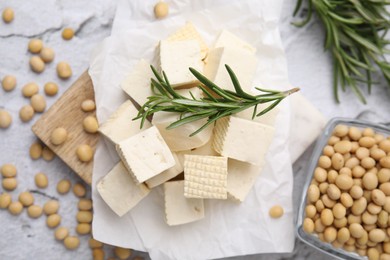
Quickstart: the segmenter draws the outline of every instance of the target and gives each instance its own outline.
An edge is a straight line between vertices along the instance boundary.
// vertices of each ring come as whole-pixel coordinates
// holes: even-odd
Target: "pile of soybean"
[[[306,233],[316,234],[321,241],[332,244],[335,248],[342,248],[349,252],[355,252],[362,256],[368,256],[369,260],[378,259],[390,259],[390,138],[380,133],[376,133],[372,128],[361,129],[344,125],[337,125],[323,150],[314,173],[313,178],[307,192],[307,205],[305,209],[305,218],[303,224],[303,228]]]

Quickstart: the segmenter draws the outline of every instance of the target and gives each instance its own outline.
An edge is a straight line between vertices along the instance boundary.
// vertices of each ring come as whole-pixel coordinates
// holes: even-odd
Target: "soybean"
[[[43,211],[46,215],[50,215],[55,214],[58,212],[60,206],[58,201],[56,200],[49,200],[44,204]]]
[[[53,151],[51,150],[46,146],[45,146],[42,151],[42,158],[47,161],[50,161],[54,159],[55,155]]]
[[[69,229],[65,227],[58,227],[55,232],[55,239],[59,241],[61,241],[65,239],[67,236],[68,238],[69,233]]]
[[[2,180],[2,186],[5,190],[12,191],[16,189],[18,184],[16,178],[6,178]]]
[[[72,70],[70,66],[67,62],[62,61],[58,63],[56,68],[57,72],[57,75],[62,79],[67,79],[71,77],[72,75]]]
[[[63,144],[66,140],[68,135],[66,129],[62,127],[57,127],[59,128],[54,129],[52,133],[51,134],[51,138],[50,136],[51,143],[55,145],[59,145]]]
[[[99,126],[95,116],[87,116],[83,121],[83,126],[84,130],[88,133],[96,133],[98,129]]]
[[[46,223],[49,228],[54,228],[58,226],[61,222],[61,216],[57,214],[51,214],[53,215],[49,215],[46,220]]]
[[[29,152],[30,156],[33,160],[37,160],[38,159],[42,156],[42,152],[43,148],[41,144],[38,142],[34,142],[30,147]]]
[[[13,164],[7,163],[1,167],[1,172],[3,177],[6,178],[16,177],[17,173],[17,169],[16,168]]]
[[[11,195],[5,192],[1,194],[0,195],[0,209],[4,209],[8,208],[8,207],[12,201],[12,199]]]
[[[21,214],[21,213],[23,209],[23,205],[18,201],[14,201],[10,203],[8,207],[9,212],[13,215],[17,215]]]
[[[42,73],[45,69],[45,64],[42,59],[38,56],[32,56],[29,63],[32,70],[33,71],[37,73]]]
[[[73,187],[73,192],[76,196],[80,198],[85,196],[86,194],[86,189],[83,184],[79,183],[76,183]]]
[[[55,56],[54,50],[53,49],[48,47],[44,47],[41,51],[40,53],[40,57],[45,63],[49,63],[53,61]]]
[[[27,207],[31,206],[34,202],[34,196],[29,192],[28,191],[20,193],[19,197],[18,198],[20,202],[21,202],[23,206]]]
[[[72,28],[66,27],[68,28],[64,28],[62,32],[62,38],[65,40],[71,40],[73,38],[74,34],[74,32]]]
[[[4,90],[8,92],[13,90],[16,86],[17,83],[16,78],[16,77],[11,75],[7,75],[3,78],[2,82],[2,86]]]
[[[37,94],[39,90],[39,86],[35,83],[34,82],[30,82],[23,86],[22,91],[23,96],[26,97],[31,97],[36,94]]]
[[[94,101],[89,99],[85,100],[84,100],[81,105],[81,109],[85,112],[90,112],[95,110],[96,106]]]
[[[57,192],[61,194],[65,194],[69,192],[71,187],[71,182],[69,180],[65,179],[64,179],[60,181],[59,181],[57,185]]]
[[[8,7],[4,9],[2,14],[2,18],[4,22],[8,24],[9,23],[11,23],[14,19],[14,15],[15,17],[13,9],[9,7]]]
[[[19,114],[19,116],[22,122],[26,122],[30,121],[33,117],[35,113],[34,108],[30,105],[25,105],[20,109]]]
[[[88,162],[92,160],[93,156],[93,152],[92,148],[88,145],[87,144],[83,144],[78,147],[76,151],[77,157],[78,157],[80,161],[84,162]]]
[[[31,218],[38,218],[42,215],[43,209],[38,205],[32,205],[27,208],[28,217],[29,216]]]
[[[45,94],[48,96],[55,96],[58,92],[58,85],[56,83],[52,82],[49,82],[45,84],[44,87]]]
[[[48,185],[48,180],[47,176],[43,173],[37,173],[34,178],[35,184],[37,187],[42,189],[47,187]]]
[[[166,17],[168,15],[169,11],[169,7],[167,3],[162,1],[159,1],[154,7],[154,14],[157,19],[162,19]]]
[[[9,112],[3,109],[0,109],[0,128],[4,129],[8,128],[11,124],[12,122],[12,118]]]
[[[76,227],[76,232],[80,235],[85,235],[90,233],[91,231],[91,225],[88,223],[79,223]]]
[[[42,40],[38,39],[31,39],[28,44],[28,49],[31,53],[35,54],[40,53],[43,47],[43,44]]]
[[[119,259],[123,260],[129,258],[131,255],[132,251],[129,249],[119,247],[115,247],[114,249],[114,253]]]
[[[33,106],[34,111],[40,113],[44,111],[46,107],[46,102],[45,97],[39,94],[36,94],[32,96],[30,101],[32,108]]]
[[[92,212],[88,211],[79,211],[76,216],[77,221],[80,223],[91,223],[92,221],[93,215],[92,217]],[[279,210],[278,213],[277,217],[278,215],[279,217],[282,216],[278,214],[280,214],[280,212]]]
[[[64,240],[64,244],[66,248],[70,250],[74,250],[78,248],[80,244],[80,241],[78,237],[74,236],[67,236]]]
[[[91,199],[83,199],[83,198],[79,200],[78,205],[78,209],[81,210],[85,211],[93,209],[92,208],[92,203]],[[312,205],[308,205],[306,208],[306,215],[312,215],[310,216],[314,217],[316,210],[314,206]],[[310,206],[312,207],[309,207]]]

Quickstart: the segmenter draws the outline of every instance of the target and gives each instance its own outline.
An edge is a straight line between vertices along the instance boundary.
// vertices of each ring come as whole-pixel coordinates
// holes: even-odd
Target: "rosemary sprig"
[[[310,21],[314,10],[322,22],[326,30],[325,49],[332,53],[334,65],[333,69],[334,78],[333,87],[336,101],[340,102],[338,93],[339,85],[344,92],[348,85],[362,102],[366,104],[366,99],[359,86],[359,83],[366,83],[370,95],[372,84],[377,83],[372,81],[372,74],[380,70],[390,86],[390,65],[384,56],[390,52],[386,47],[389,42],[385,36],[390,27],[390,13],[386,10],[386,6],[390,4],[389,0],[308,0],[308,14],[302,22],[292,23],[297,26],[302,27]],[[302,7],[303,0],[298,0],[295,8],[294,17]]]
[[[265,94],[254,95],[248,94],[242,89],[236,76],[229,66],[225,65],[235,89],[236,92],[222,89],[193,68],[188,68],[201,84],[197,87],[203,92],[204,97],[197,99],[191,94],[191,98],[184,97],[174,90],[170,84],[167,76],[163,71],[160,75],[152,65],[151,68],[157,80],[151,78],[151,87],[154,93],[140,109],[138,115],[133,120],[141,119],[141,128],[148,117],[155,113],[162,111],[180,113],[180,119],[170,124],[166,129],[172,129],[188,123],[207,118],[207,122],[201,127],[189,136],[193,136],[200,132],[218,119],[237,113],[249,108],[254,108],[252,118],[263,115],[271,110],[281,102],[286,97],[298,91],[299,87],[286,91],[280,91],[255,88]],[[272,102],[269,106],[257,113],[258,104],[268,103]]]

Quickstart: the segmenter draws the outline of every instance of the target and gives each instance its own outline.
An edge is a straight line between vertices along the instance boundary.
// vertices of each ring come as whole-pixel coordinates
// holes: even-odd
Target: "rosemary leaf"
[[[223,89],[215,84],[193,68],[189,68],[190,72],[203,84],[198,87],[205,96],[198,99],[190,92],[190,99],[181,95],[173,89],[169,82],[168,76],[162,71],[162,77],[152,65],[151,68],[156,79],[151,79],[151,88],[155,90],[154,95],[148,97],[146,103],[142,105],[137,116],[133,120],[141,119],[141,129],[146,119],[155,113],[162,112],[171,112],[180,114],[179,119],[169,125],[166,129],[172,129],[198,120],[207,119],[207,122],[189,136],[193,136],[200,132],[221,118],[232,115],[253,107],[253,117],[263,115],[271,110],[280,103],[283,99],[299,90],[299,88],[294,88],[287,91],[281,91],[255,88],[265,94],[253,95],[246,93],[242,88],[233,70],[227,65],[225,65],[236,92]],[[258,105],[264,103],[273,102],[267,107],[257,114]]]

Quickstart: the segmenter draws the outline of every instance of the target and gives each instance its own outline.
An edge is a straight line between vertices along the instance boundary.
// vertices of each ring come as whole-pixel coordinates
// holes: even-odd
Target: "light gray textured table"
[[[43,87],[45,82],[54,81],[59,83],[60,89],[58,96],[46,98],[49,107],[88,66],[89,54],[94,45],[109,35],[115,10],[114,1],[106,0],[89,1],[85,0],[74,1],[68,0],[36,0],[32,1],[14,0],[7,0],[0,3],[0,10],[7,6],[12,6],[15,11],[15,21],[7,26],[0,21],[0,78],[7,74],[14,74],[19,82],[14,92],[7,93],[0,89],[0,108],[6,108],[13,115],[13,124],[8,130],[0,130],[0,165],[10,162],[17,166],[19,186],[12,194],[14,201],[22,190],[35,189],[33,177],[36,173],[42,171],[48,175],[50,184],[44,193],[59,199],[61,204],[60,213],[63,217],[62,224],[71,228],[73,233],[76,223],[75,219],[77,198],[71,193],[61,197],[55,190],[55,185],[61,178],[70,178],[74,183],[80,180],[66,165],[57,158],[50,163],[43,160],[32,161],[28,155],[29,146],[36,139],[29,128],[40,117],[36,115],[30,123],[21,123],[18,114],[20,107],[29,102],[20,92],[23,85],[33,80]],[[342,105],[336,104],[333,99],[331,57],[323,51],[324,32],[316,19],[303,29],[294,28],[290,23],[292,19],[291,14],[296,1],[285,1],[280,22],[281,33],[288,61],[290,80],[293,85],[301,87],[303,93],[328,118],[336,116],[355,117],[365,110],[375,111],[379,121],[390,122],[390,95],[383,80],[382,87],[374,87],[368,105],[363,105],[349,92],[342,95]],[[15,218],[6,211],[0,210],[0,259],[91,259],[91,252],[88,248],[87,237],[82,237],[80,249],[72,252],[66,250],[62,244],[54,240],[54,231],[47,229],[44,216],[37,220],[30,220],[25,212]],[[48,65],[44,73],[38,75],[30,71],[28,63],[30,55],[27,51],[28,40],[36,37],[41,38],[47,46],[54,48],[56,55],[55,62]],[[297,241],[295,251],[290,254],[272,254],[257,256],[236,257],[231,259],[331,259]],[[297,206],[305,176],[301,170],[307,160],[308,152],[295,164],[294,193],[294,202]],[[74,76],[66,81],[58,80],[55,71],[55,63],[64,59],[71,64]],[[77,35],[70,41],[64,41],[61,37],[61,32],[64,27],[73,27]],[[42,205],[48,199],[36,193],[35,197],[38,204]],[[107,248],[107,254],[112,255],[111,248]]]

